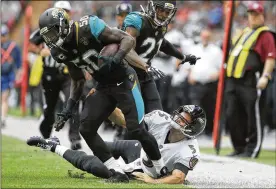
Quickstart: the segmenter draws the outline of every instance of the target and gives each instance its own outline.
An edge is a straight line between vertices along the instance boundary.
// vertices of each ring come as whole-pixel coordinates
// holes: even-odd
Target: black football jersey
[[[80,21],[74,23],[71,41],[66,41],[62,48],[64,49],[58,48],[52,48],[51,53],[55,60],[59,62],[63,62],[66,64],[73,64],[80,69],[84,69],[93,76],[93,74],[99,70],[98,60],[98,56],[104,45],[100,42],[98,38],[106,26],[105,22],[96,16],[88,15],[81,18]],[[104,77],[100,77],[96,78],[94,74],[94,79],[102,83],[115,83],[123,77],[125,73],[123,68],[119,68],[119,69]]]
[[[136,39],[136,46],[135,50],[140,57],[144,59],[146,63],[150,65],[151,61],[158,52],[163,41],[165,33],[167,32],[167,27],[156,27],[152,24],[150,20],[144,13],[138,12],[133,12],[128,14],[124,21],[122,29],[124,30],[128,27],[133,27],[139,31],[139,35]],[[138,68],[134,67],[139,77],[141,75],[143,71],[145,75],[145,72]]]

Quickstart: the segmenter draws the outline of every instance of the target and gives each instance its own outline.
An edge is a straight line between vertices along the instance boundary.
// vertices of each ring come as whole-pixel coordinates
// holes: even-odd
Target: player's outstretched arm
[[[168,41],[165,39],[164,39],[161,45],[160,50],[161,51],[168,55],[172,56],[180,60],[181,60],[181,64],[186,63],[184,62],[188,62],[192,65],[196,64],[197,60],[200,59],[195,56],[190,54],[188,55],[184,55],[172,44]]]
[[[181,171],[176,169],[174,170],[173,170],[172,174],[168,176],[157,179],[155,179],[151,177],[145,173],[137,172],[132,173],[138,181],[139,180],[140,180],[146,183],[157,184],[183,184],[185,179],[185,174]]]
[[[160,50],[161,51],[168,55],[172,56],[180,60],[183,60],[184,58],[183,54],[172,44],[168,41],[165,39],[163,39],[163,41],[161,45]]]
[[[120,47],[116,54],[114,56],[113,60],[114,60],[118,63],[122,61],[125,58],[126,54],[130,52],[130,51],[134,46],[135,41],[133,37],[132,37],[126,33],[120,30],[115,28],[105,27],[105,28],[98,38],[102,43],[106,44],[119,43],[120,45]]]

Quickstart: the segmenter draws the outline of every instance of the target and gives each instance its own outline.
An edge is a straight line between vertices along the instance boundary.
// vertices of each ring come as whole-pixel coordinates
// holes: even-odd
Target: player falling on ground
[[[72,115],[72,111],[77,102],[80,98],[85,80],[83,72],[84,68],[98,83],[96,92],[87,98],[81,115],[81,119],[80,132],[88,145],[95,155],[110,169],[123,172],[102,139],[97,132],[100,125],[114,110],[117,105],[121,109],[125,117],[129,135],[133,139],[139,140],[147,154],[151,158],[159,175],[167,174],[167,169],[164,165],[156,140],[145,128],[144,123],[144,103],[139,88],[139,83],[135,71],[122,60],[125,58],[130,62],[136,58],[128,54],[133,47],[134,43],[134,39],[126,33],[120,30],[111,28],[105,24],[105,22],[96,16],[90,15],[84,16],[77,23],[69,19],[67,13],[61,9],[51,8],[42,13],[39,19],[40,32],[45,42],[50,49],[52,57],[58,62],[66,64],[68,68],[71,78],[71,88],[70,97],[64,110],[58,115],[58,119],[54,125],[57,131],[63,128],[64,124]],[[109,44],[114,44],[105,50],[102,48]],[[112,50],[115,54],[109,54]],[[103,62],[99,66],[98,62]]]
[[[160,178],[157,173],[152,163],[147,156],[138,141],[132,140],[118,140],[114,142],[105,142],[111,151],[115,158],[124,159],[120,162],[125,172],[130,173],[136,177],[136,179],[149,183],[178,184],[183,183],[185,178],[190,170],[193,170],[194,166],[198,163],[200,154],[198,144],[196,138],[204,129],[206,124],[206,116],[204,111],[199,106],[191,105],[184,105],[186,106],[181,106],[171,115],[160,110],[156,110],[145,115],[145,122],[148,128],[148,131],[156,138],[163,158],[167,167],[171,174]],[[29,146],[35,146],[52,151],[59,155],[76,167],[82,170],[102,178],[110,178],[110,181],[114,180],[113,171],[108,170],[100,160],[96,156],[87,155],[84,152],[71,150],[66,147],[60,145],[58,138],[51,138],[47,140],[40,137],[32,137],[26,141]],[[139,171],[145,172],[143,173],[137,171]]]

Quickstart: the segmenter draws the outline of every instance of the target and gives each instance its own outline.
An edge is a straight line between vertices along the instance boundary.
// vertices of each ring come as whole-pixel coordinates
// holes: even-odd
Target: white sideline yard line
[[[187,179],[192,186],[198,188],[276,188],[276,184],[275,179],[276,178],[275,171],[276,167],[274,166],[266,165],[254,162],[247,161],[234,158],[224,157],[212,155],[202,154],[201,159],[193,171],[190,171],[187,176]],[[24,141],[32,136],[40,136],[38,128],[38,120],[32,119],[24,119],[9,117],[7,120],[7,127],[1,130],[2,134],[20,139]],[[70,147],[70,143],[68,139],[68,128],[65,128],[59,132],[55,132],[54,135],[60,138],[61,144],[65,146]],[[104,132],[100,128],[99,131],[104,140],[112,141],[114,134],[113,132]],[[83,139],[82,142],[82,150],[89,154],[92,154],[91,150],[89,149]]]

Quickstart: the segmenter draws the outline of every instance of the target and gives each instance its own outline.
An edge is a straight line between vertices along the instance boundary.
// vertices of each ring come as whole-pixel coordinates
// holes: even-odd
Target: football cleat
[[[48,150],[50,151],[54,151],[55,147],[58,145],[60,145],[60,142],[58,138],[56,137],[52,137],[48,139],[45,139],[41,137],[35,136],[36,137],[32,137],[27,140],[27,144],[30,146],[34,146],[39,147],[42,149]]]
[[[112,171],[112,176],[104,181],[107,181],[105,182],[112,183],[128,183],[129,181],[129,179],[127,175],[119,172],[117,172],[113,169],[110,169],[111,173]]]

